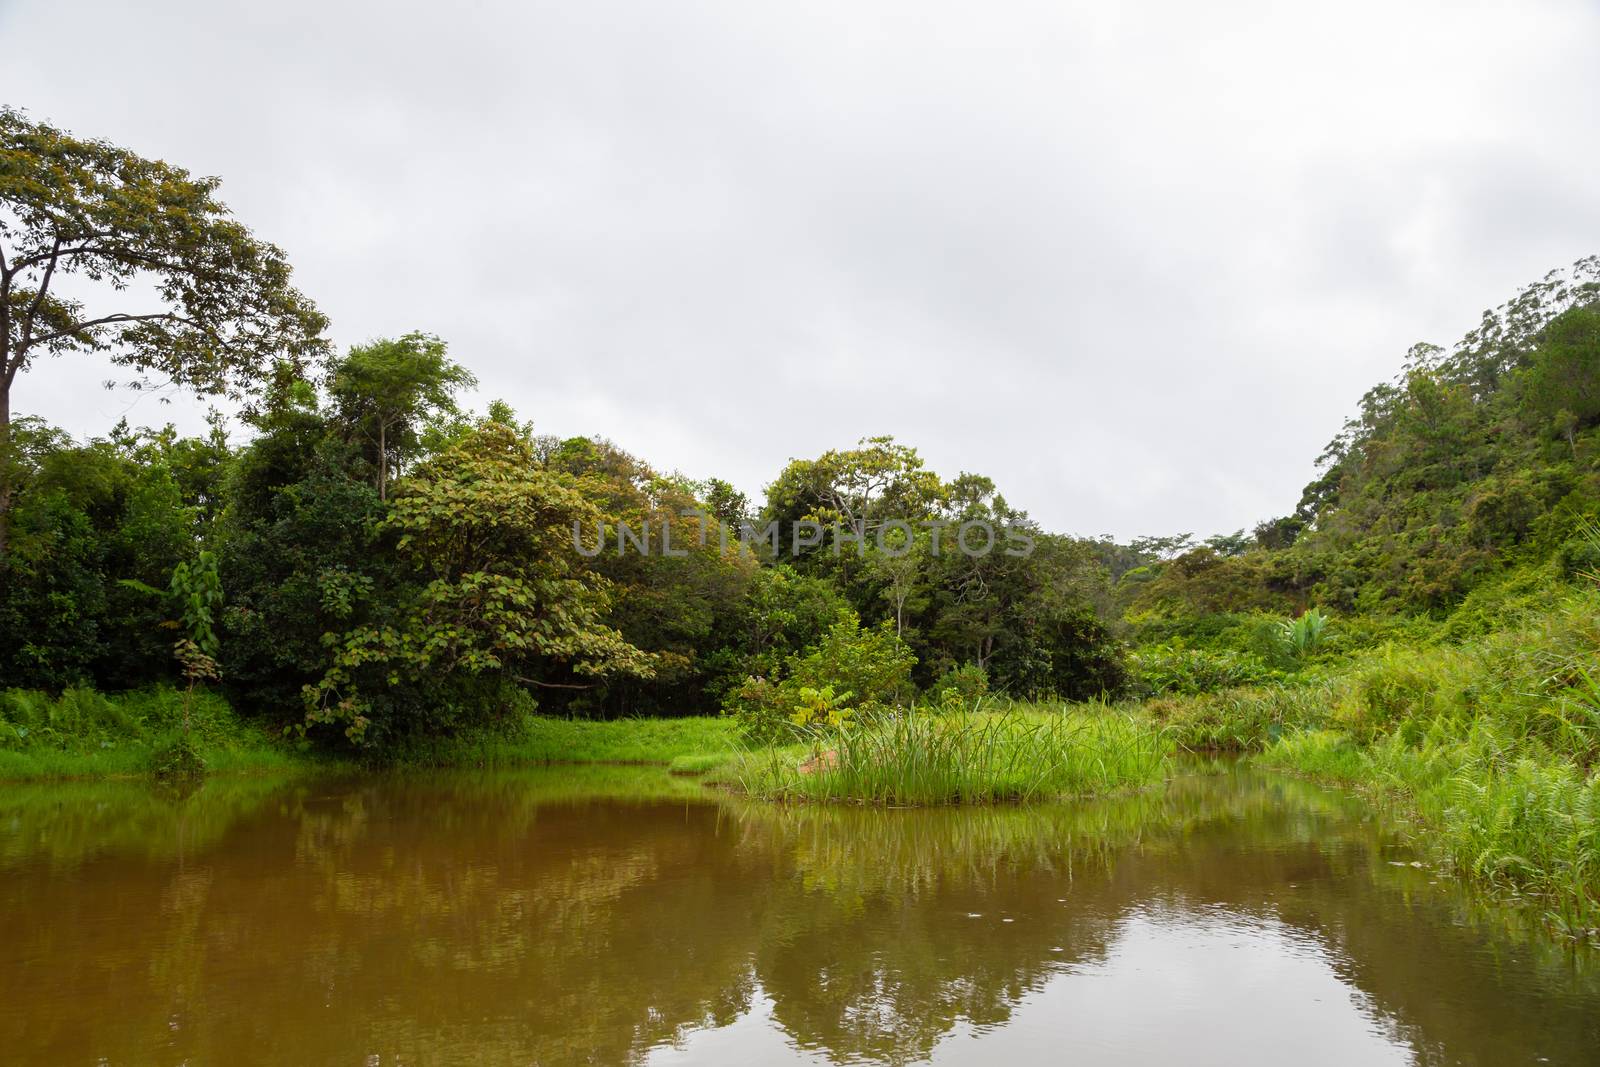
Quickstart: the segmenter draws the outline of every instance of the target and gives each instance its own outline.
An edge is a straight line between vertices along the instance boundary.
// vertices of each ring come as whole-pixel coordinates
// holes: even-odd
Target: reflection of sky
[[[1414,1053],[1371,1008],[1365,996],[1342,979],[1323,945],[1275,920],[1220,910],[1140,910],[1122,919],[1105,960],[1065,965],[1038,990],[1023,997],[1002,1026],[979,1028],[963,1023],[936,1045],[931,1063],[1022,1065],[1059,1062],[1142,1065],[1328,1065],[1332,1067],[1411,1063]],[[677,1046],[653,1049],[646,1061],[654,1067],[673,1064],[827,1063],[827,1059],[797,1048],[773,1018],[771,999],[759,989],[749,1010],[728,1027],[686,1035]]]

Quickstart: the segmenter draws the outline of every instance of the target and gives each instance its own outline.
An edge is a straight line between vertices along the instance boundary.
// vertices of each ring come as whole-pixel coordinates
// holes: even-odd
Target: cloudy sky
[[[0,2],[0,99],[63,126],[224,178],[223,197],[257,233],[284,247],[342,345],[419,328],[440,334],[482,381],[475,403],[502,396],[546,433],[606,435],[665,469],[726,477],[757,496],[786,461],[885,432],[917,446],[938,472],[982,471],[1049,528],[1083,534],[1230,530],[1291,509],[1318,453],[1369,386],[1392,375],[1414,340],[1452,341],[1522,284],[1600,247],[1600,3],[1561,3],[1020,3],[529,0],[451,4]],[[17,384],[14,404],[86,435],[118,419],[197,426],[197,405],[96,389],[108,371],[79,359],[39,365]]]

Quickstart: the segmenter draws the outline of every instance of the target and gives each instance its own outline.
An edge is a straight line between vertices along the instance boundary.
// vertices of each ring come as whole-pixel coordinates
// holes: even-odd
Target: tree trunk
[[[12,500],[12,478],[13,464],[11,452],[10,383],[0,377],[0,557],[4,557],[8,550],[9,513]],[[4,363],[0,360],[0,374],[4,373]]]
[[[377,481],[381,502],[386,502],[386,481],[385,477],[387,465],[386,442],[386,427],[380,418],[379,431],[379,449]]]

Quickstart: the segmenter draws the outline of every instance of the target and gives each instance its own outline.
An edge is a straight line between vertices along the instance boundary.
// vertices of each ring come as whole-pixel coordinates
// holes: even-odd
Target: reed
[[[1163,732],[1146,721],[1104,708],[1052,712],[1023,707],[993,712],[980,707],[941,714],[895,710],[841,728],[812,730],[805,745],[751,751],[729,769],[729,777],[750,796],[783,801],[851,802],[890,805],[929,805],[985,803],[1053,797],[1100,795],[1159,782],[1172,749]]]

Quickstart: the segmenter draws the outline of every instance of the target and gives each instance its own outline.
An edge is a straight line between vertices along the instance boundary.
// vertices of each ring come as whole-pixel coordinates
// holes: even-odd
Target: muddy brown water
[[[1600,960],[1552,940],[1518,914],[1487,905],[1426,865],[1366,805],[1304,783],[1235,766],[1182,776],[1156,792],[1095,803],[937,811],[777,808],[733,800],[657,771],[598,768],[291,782],[218,780],[185,797],[124,783],[0,787],[0,1064],[1009,1064],[1600,1064]]]

